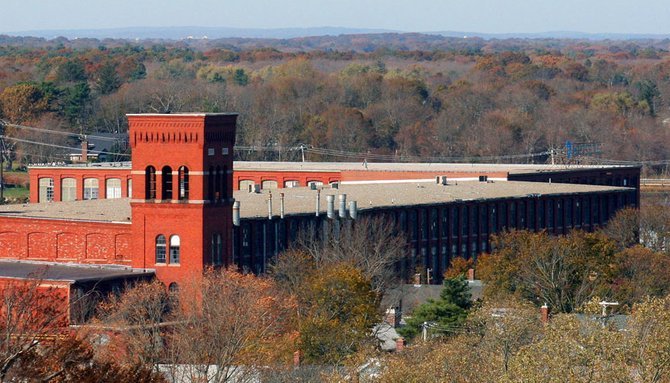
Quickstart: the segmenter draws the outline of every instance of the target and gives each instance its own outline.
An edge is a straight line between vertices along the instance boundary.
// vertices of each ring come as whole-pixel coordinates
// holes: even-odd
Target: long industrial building
[[[619,208],[639,205],[640,167],[603,167],[528,165],[233,162],[236,114],[150,114],[129,116],[132,162],[73,165],[43,165],[30,167],[31,204],[0,206],[0,257],[6,262],[23,264],[23,278],[48,265],[77,268],[77,280],[89,280],[109,268],[104,285],[110,289],[126,280],[154,275],[173,289],[186,279],[210,266],[238,266],[241,270],[262,273],[270,259],[291,245],[301,228],[314,228],[324,233],[343,224],[360,221],[362,217],[382,216],[407,238],[406,256],[397,269],[406,279],[418,268],[430,269],[436,284],[454,256],[471,257],[490,249],[489,237],[499,231],[514,228],[564,233],[573,228],[592,230],[605,223]],[[21,274],[3,275],[8,268],[1,267],[0,278],[21,278]]]

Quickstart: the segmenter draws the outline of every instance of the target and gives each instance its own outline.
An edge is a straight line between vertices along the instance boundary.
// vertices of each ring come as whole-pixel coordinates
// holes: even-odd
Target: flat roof
[[[153,269],[138,269],[117,265],[103,265],[73,264],[0,259],[0,278],[29,279],[36,279],[48,281],[59,281],[75,283],[79,282],[98,281],[121,278],[134,277],[151,276],[155,273]]]
[[[193,113],[134,113],[126,114],[126,116],[141,116],[154,117],[158,116],[162,117],[179,116],[177,117],[190,116],[196,117],[209,116],[236,116],[240,114],[235,112],[221,113],[199,113],[195,112]]]
[[[39,219],[52,219],[74,221],[101,222],[110,223],[120,223],[131,224],[131,212],[129,199],[101,199],[99,200],[88,200],[61,202],[31,203],[0,205],[0,217],[9,217]]]
[[[320,189],[320,211],[325,213],[327,206],[327,195],[347,194],[347,201],[357,201],[359,210],[384,207],[439,204],[454,202],[487,199],[520,198],[545,195],[564,195],[586,193],[635,190],[630,188],[594,185],[509,181],[496,181],[490,182],[467,181],[451,182],[446,187],[432,182],[408,182],[400,183],[377,183],[346,185],[339,185],[338,190],[328,186]],[[0,217],[13,217],[118,223],[131,223],[131,211],[129,199],[103,199],[98,200],[9,205],[0,205]],[[315,213],[317,191],[305,187],[272,189],[274,215],[279,215],[280,201],[280,193],[284,193],[286,215]],[[271,190],[264,190],[260,193],[250,193],[246,191],[234,191],[234,198],[241,203],[241,218],[268,217],[267,202]],[[337,209],[339,201],[336,196],[335,204]]]
[[[598,192],[627,191],[635,190],[630,188],[594,185],[555,183],[508,181],[491,181],[487,182],[469,181],[451,182],[446,186],[432,182],[387,183],[351,184],[339,185],[338,190],[328,186],[320,190],[320,211],[325,213],[327,206],[327,195],[335,195],[335,210],[339,205],[339,195],[347,194],[347,206],[350,201],[356,201],[359,210],[399,206],[407,206],[441,204],[453,202],[481,200],[534,197],[545,195],[569,195]],[[316,191],[306,187],[271,190],[273,201],[273,215],[279,215],[280,201],[280,193],[284,193],[285,215],[314,213],[316,208]],[[267,201],[269,196],[269,191],[265,190],[260,193],[251,193],[244,191],[235,191],[234,198],[241,203],[240,210],[241,218],[268,217]]]

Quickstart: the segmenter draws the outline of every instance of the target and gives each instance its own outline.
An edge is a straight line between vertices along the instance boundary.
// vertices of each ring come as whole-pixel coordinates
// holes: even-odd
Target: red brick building
[[[407,261],[401,268],[414,271],[416,265],[428,266],[439,276],[454,256],[471,257],[489,249],[489,235],[506,228],[546,230],[559,234],[576,227],[591,230],[605,223],[619,208],[639,205],[639,168],[531,165],[441,164],[233,162],[236,114],[149,114],[128,116],[133,162],[59,166],[31,166],[31,204],[0,207],[0,258],[39,265],[114,265],[135,276],[138,270],[155,275],[168,286],[175,287],[190,275],[201,273],[205,267],[234,264],[261,273],[269,259],[288,246],[300,226],[325,227],[349,216],[345,211],[337,218],[325,217],[327,195],[348,197],[348,201],[357,201],[362,215],[382,215],[395,223],[408,239]],[[241,222],[233,226],[233,201],[241,201]],[[274,193],[274,208],[268,190],[280,189],[285,194],[279,202],[279,191]],[[320,190],[323,197],[316,213],[314,199]]]

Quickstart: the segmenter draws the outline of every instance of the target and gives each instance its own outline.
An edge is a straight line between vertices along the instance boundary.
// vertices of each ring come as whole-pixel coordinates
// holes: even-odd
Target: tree
[[[28,121],[32,121],[38,119],[40,115],[48,110],[49,106],[49,100],[45,98],[44,94],[38,85],[30,83],[21,83],[5,88],[0,94],[0,109],[4,117],[11,122],[17,124],[21,124]]]
[[[165,359],[171,362],[171,375],[175,380],[186,379],[216,383],[234,381],[245,381],[260,366],[273,366],[277,363],[287,365],[294,351],[294,342],[296,337],[294,316],[296,307],[295,299],[279,290],[272,279],[243,274],[223,269],[207,271],[202,277],[195,275],[190,283],[180,287],[179,294],[180,309],[174,311],[174,325],[168,335],[169,348]]]
[[[459,328],[464,322],[467,317],[467,311],[471,305],[471,297],[468,284],[464,276],[444,280],[444,289],[443,289],[438,300],[430,300],[414,309],[410,316],[406,321],[406,325],[399,329],[399,333],[408,338],[412,338],[419,334],[426,325],[428,329],[432,334],[443,334],[450,335],[459,331]]]
[[[95,88],[100,94],[104,95],[112,93],[116,91],[121,85],[121,80],[116,70],[115,64],[112,62],[107,62],[99,68],[95,75]]]
[[[507,291],[539,304],[548,303],[556,312],[571,312],[595,295],[608,289],[611,275],[609,266],[617,249],[613,242],[601,234],[573,231],[562,237],[553,237],[546,233],[532,233],[524,231],[506,232],[494,238],[492,246],[496,249],[489,257],[479,257],[478,275],[486,284],[485,293]]]
[[[346,263],[340,263],[328,266],[313,273],[299,298],[300,304],[306,306],[306,315],[300,319],[300,350],[306,362],[318,364],[340,364],[344,358],[359,349],[363,343],[372,339],[371,332],[373,325],[377,323],[381,317],[378,311],[379,297],[372,287],[371,282],[361,271]]]

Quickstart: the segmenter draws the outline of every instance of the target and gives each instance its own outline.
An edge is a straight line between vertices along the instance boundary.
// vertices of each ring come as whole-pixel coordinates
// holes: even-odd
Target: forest
[[[238,112],[237,159],[270,160],[299,160],[297,146],[310,148],[307,160],[350,161],[512,162],[545,163],[552,151],[567,161],[586,163],[640,163],[648,174],[667,173],[670,117],[670,40],[613,41],[453,38],[416,34],[371,34],[288,39],[148,40],[43,39],[0,36],[0,118],[5,121],[6,149],[2,152],[13,165],[62,160],[63,147],[78,147],[77,135],[127,132],[126,113]],[[579,156],[565,157],[566,140],[589,148]]]

